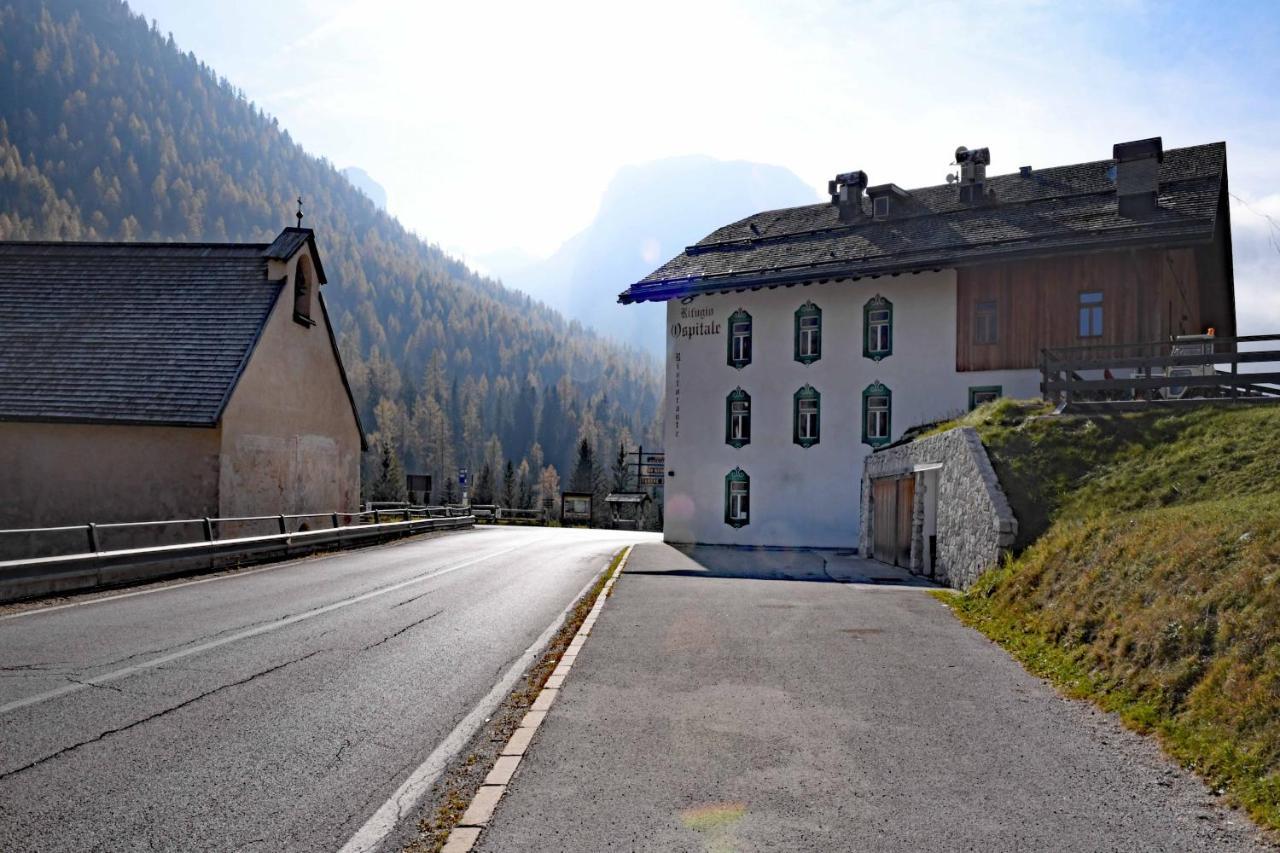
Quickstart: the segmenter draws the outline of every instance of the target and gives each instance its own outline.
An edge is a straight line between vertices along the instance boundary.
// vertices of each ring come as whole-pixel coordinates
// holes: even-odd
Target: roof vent
[[[1024,165],[1019,167],[1019,173],[1022,178],[1031,177],[1033,169],[1031,165]]]
[[[838,208],[840,221],[844,223],[852,222],[861,217],[862,213],[861,202],[862,191],[866,187],[868,180],[867,175],[861,171],[854,171],[837,175],[828,185],[828,191],[831,197],[831,203]]]
[[[1154,211],[1157,207],[1157,198],[1159,178],[1159,166],[1163,159],[1162,137],[1154,137],[1148,139],[1118,143],[1113,146],[1113,156],[1116,161],[1115,180],[1119,212],[1122,216],[1133,217]]]
[[[880,220],[889,218],[894,207],[910,198],[910,194],[895,184],[890,183],[867,188],[866,192],[872,203],[873,219]]]
[[[982,200],[985,192],[985,167],[990,164],[989,148],[971,149],[961,146],[955,150],[955,164],[960,166],[959,183],[959,198],[962,203],[972,204]]]

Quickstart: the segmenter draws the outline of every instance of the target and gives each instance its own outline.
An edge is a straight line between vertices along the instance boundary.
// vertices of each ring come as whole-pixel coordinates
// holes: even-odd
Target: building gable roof
[[[1159,170],[1159,209],[1138,219],[1120,215],[1113,178],[1114,159],[987,177],[988,200],[975,204],[960,202],[957,186],[947,184],[911,190],[901,213],[885,220],[873,220],[868,199],[862,202],[864,215],[854,222],[842,223],[835,205],[821,204],[762,212],[720,228],[621,293],[619,302],[663,301],[699,293],[718,292],[806,281],[840,279],[969,265],[1009,259],[1152,244],[1183,245],[1213,240],[1220,197],[1225,190],[1226,148],[1222,142],[1165,151]]]
[[[271,244],[42,243],[0,242],[0,420],[59,421],[195,426],[216,426],[278,298],[285,279],[268,280],[268,251],[282,241]],[[309,239],[303,234],[295,250]]]

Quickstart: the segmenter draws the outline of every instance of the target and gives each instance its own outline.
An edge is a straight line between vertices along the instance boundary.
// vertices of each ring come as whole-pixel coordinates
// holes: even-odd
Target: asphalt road
[[[481,838],[476,851],[724,853],[754,851],[1052,853],[1188,853],[1192,851],[1255,853],[1273,849],[1242,814],[1223,808],[1200,781],[1162,756],[1152,740],[1133,734],[1087,704],[1064,699],[977,632],[965,627],[924,589],[862,582],[896,574],[896,569],[837,555],[704,548],[687,555],[660,543],[638,545]]]
[[[617,550],[645,534],[529,528],[487,528],[303,560],[199,581],[163,585],[65,607],[0,616],[0,851],[113,850],[336,850],[341,848],[478,706]]]

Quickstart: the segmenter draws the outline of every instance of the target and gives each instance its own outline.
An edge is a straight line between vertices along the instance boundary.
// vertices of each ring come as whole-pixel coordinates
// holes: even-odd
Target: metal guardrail
[[[1041,357],[1041,390],[1045,399],[1068,407],[1188,402],[1209,400],[1254,402],[1280,399],[1280,348],[1241,349],[1241,344],[1249,346],[1274,342],[1280,346],[1280,335],[1257,335],[1121,344],[1103,344],[1042,349]],[[1198,346],[1207,347],[1207,352],[1174,352]],[[1259,372],[1240,371],[1241,366],[1264,366]],[[1170,395],[1165,389],[1180,389]]]
[[[0,561],[0,602],[53,593],[77,591],[115,584],[280,558],[301,556],[324,549],[375,542],[429,531],[458,529],[473,526],[476,518],[470,515],[456,515],[444,508],[406,507],[345,513],[326,513],[79,525],[50,528],[0,530],[0,535],[79,531],[85,534],[90,550],[68,554]],[[110,550],[101,549],[97,534],[104,529],[198,524],[207,538],[198,541]],[[215,527],[234,522],[258,522],[276,522],[278,533],[217,539]],[[329,518],[332,527],[288,530],[291,520]]]

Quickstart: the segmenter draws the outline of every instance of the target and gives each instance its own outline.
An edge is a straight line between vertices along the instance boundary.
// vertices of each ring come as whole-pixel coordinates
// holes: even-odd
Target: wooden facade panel
[[[960,268],[957,275],[957,371],[1037,368],[1041,348],[1087,344],[1115,344],[1166,340],[1170,334],[1189,334],[1201,332],[1200,266],[1193,250],[1184,248],[1117,251]],[[1102,335],[1082,338],[1079,327],[1080,293],[1097,291],[1103,294]],[[975,343],[975,319],[978,303],[991,301],[997,304],[998,330],[996,343]]]

